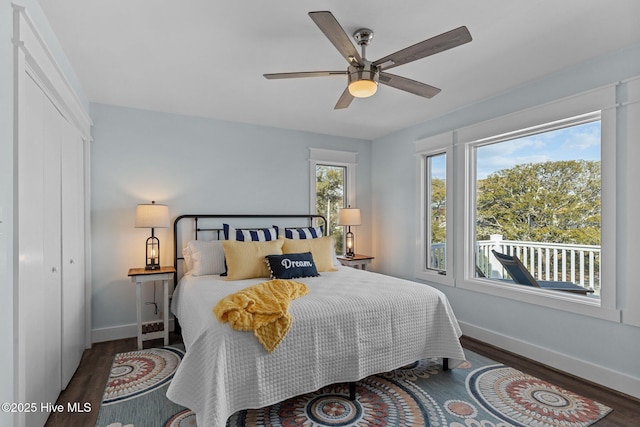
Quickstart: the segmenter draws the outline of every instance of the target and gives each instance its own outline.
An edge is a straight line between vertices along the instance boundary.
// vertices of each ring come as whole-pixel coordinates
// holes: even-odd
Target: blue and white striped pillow
[[[324,236],[323,231],[321,226],[316,227],[312,227],[290,228],[285,228],[284,231],[285,235],[283,236],[288,239],[308,239],[319,238]]]
[[[258,229],[236,229],[227,224],[223,224],[223,229],[225,240],[248,241],[266,241],[277,240],[278,234],[278,227]]]

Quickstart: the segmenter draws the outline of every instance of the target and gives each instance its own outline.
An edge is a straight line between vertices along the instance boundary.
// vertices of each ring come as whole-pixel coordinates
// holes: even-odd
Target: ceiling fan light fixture
[[[348,90],[351,95],[358,98],[364,98],[372,96],[377,92],[378,86],[378,74],[377,69],[369,64],[367,64],[363,67],[357,67],[349,66],[348,83]]]
[[[365,98],[374,95],[377,91],[378,84],[374,81],[370,80],[363,79],[363,80],[354,81],[350,83],[348,87],[350,92],[354,97],[361,98]]]

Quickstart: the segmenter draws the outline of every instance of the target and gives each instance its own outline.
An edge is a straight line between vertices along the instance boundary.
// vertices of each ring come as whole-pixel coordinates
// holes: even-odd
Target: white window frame
[[[428,281],[454,287],[453,262],[453,251],[454,227],[449,226],[453,223],[453,165],[453,145],[452,132],[439,135],[416,142],[416,165],[418,172],[416,186],[418,190],[418,197],[419,205],[416,229],[418,233],[416,241],[416,277]],[[427,184],[430,176],[426,159],[442,154],[446,155],[446,198],[447,206],[446,215],[447,231],[445,241],[445,271],[439,271],[427,268],[426,260],[430,250],[427,240],[430,230],[427,220],[431,216],[429,205],[430,200]]]
[[[581,94],[517,112],[416,142],[416,153],[419,158],[446,148],[452,155],[447,156],[447,275],[440,277],[431,276],[421,268],[423,261],[417,264],[416,277],[436,283],[446,284],[473,291],[618,322],[622,315],[616,304],[616,145],[616,91],[615,84]],[[555,123],[560,126],[565,119],[601,111],[602,219],[602,266],[601,275],[602,285],[600,300],[575,294],[511,285],[475,277],[475,261],[473,248],[475,244],[475,195],[476,187],[475,147],[488,142],[529,131],[539,130],[541,125],[546,125],[545,129],[550,129],[548,124]],[[418,252],[425,252],[424,229],[425,208],[424,201],[424,186],[418,185],[419,219]],[[419,166],[418,178],[423,184],[426,180],[424,166]],[[449,166],[450,156],[453,166]],[[449,254],[449,245],[453,254]],[[449,178],[451,172],[453,179]]]
[[[356,199],[356,179],[357,153],[353,152],[313,148],[309,148],[310,154],[309,158],[310,164],[310,176],[309,183],[310,187],[309,212],[316,215],[316,168],[318,165],[325,166],[331,166],[346,167],[345,185],[346,195],[345,200],[348,206],[357,208]]]

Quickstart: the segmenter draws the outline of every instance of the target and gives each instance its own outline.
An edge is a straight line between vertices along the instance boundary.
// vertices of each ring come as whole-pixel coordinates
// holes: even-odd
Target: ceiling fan
[[[330,11],[309,12],[310,17],[346,60],[349,64],[347,71],[319,71],[264,74],[266,79],[277,79],[347,75],[349,84],[342,94],[334,108],[339,109],[348,108],[355,97],[365,98],[375,94],[379,83],[412,93],[427,98],[431,98],[440,92],[438,88],[410,79],[386,72],[388,69],[414,61],[461,45],[470,42],[472,38],[467,28],[462,26],[423,41],[372,62],[366,59],[366,47],[372,39],[374,34],[372,30],[365,28],[359,29],[352,35],[362,50],[360,55],[344,30]]]

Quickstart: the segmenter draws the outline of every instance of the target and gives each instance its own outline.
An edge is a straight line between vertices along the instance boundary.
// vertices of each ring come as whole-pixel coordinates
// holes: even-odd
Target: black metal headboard
[[[193,223],[193,227],[188,230],[192,238],[187,240],[198,239],[199,233],[208,233],[213,234],[214,240],[221,240],[222,226],[222,222],[215,223],[215,220],[223,220],[230,223],[235,220],[242,220],[242,224],[231,223],[233,227],[246,229],[271,227],[274,223],[268,224],[264,224],[246,223],[246,220],[257,220],[262,223],[266,220],[279,221],[288,221],[281,226],[286,227],[323,226],[324,234],[328,235],[328,224],[326,219],[323,215],[309,214],[185,214],[179,216],[174,220],[173,231],[174,255],[174,268],[176,268],[176,274],[174,274],[174,286],[177,285],[179,277],[179,261],[184,259],[182,256],[182,250],[178,250],[179,241],[185,241],[184,236],[179,230],[179,225],[183,221],[189,220]],[[297,224],[289,223],[288,220],[300,220],[305,218],[308,224]],[[321,224],[317,223],[321,220]]]

